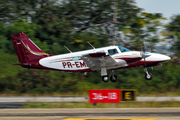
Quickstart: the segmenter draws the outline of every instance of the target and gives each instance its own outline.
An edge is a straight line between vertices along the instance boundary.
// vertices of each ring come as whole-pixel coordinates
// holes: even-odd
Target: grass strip
[[[94,104],[88,103],[74,103],[76,102],[72,103],[25,103],[23,106],[23,108],[146,108],[146,107],[150,108],[154,108],[169,107],[180,107],[180,102],[176,101],[171,101],[169,102],[138,102],[122,103],[100,103],[96,104],[96,106],[92,105]]]

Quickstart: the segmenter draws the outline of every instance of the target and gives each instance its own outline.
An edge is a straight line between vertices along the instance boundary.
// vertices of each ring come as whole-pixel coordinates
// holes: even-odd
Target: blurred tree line
[[[180,84],[179,76],[180,68],[179,64],[172,61],[164,63],[162,67],[155,67],[153,72],[154,76],[153,80],[149,81],[144,79],[144,71],[142,67],[138,68],[116,70],[116,73],[119,79],[117,83],[104,83],[101,81],[100,72],[92,72],[85,76],[83,73],[64,73],[57,71],[38,70],[21,68],[22,67],[10,65],[18,62],[10,36],[11,34],[18,33],[22,31],[40,47],[44,51],[52,55],[65,53],[69,53],[64,47],[65,44],[71,51],[78,51],[92,48],[87,43],[88,40],[95,48],[107,46],[112,44],[112,38],[115,38],[115,44],[123,46],[133,50],[141,50],[141,47],[145,41],[151,49],[153,51],[155,44],[161,42],[171,42],[176,35],[178,39],[174,42],[172,47],[174,55],[179,56],[180,44],[179,45],[180,31],[180,19],[179,15],[173,17],[169,24],[165,25],[163,23],[164,17],[158,13],[154,14],[142,12],[142,9],[137,6],[133,0],[52,0],[35,0],[31,1],[21,0],[1,0],[0,3],[0,60],[0,93],[11,94],[56,94],[54,93],[63,94],[82,94],[87,93],[89,89],[137,89],[139,93],[156,93],[175,92],[179,92]],[[116,21],[113,21],[114,11],[116,3],[117,5],[117,16]],[[161,30],[158,28],[163,28],[166,30]]]

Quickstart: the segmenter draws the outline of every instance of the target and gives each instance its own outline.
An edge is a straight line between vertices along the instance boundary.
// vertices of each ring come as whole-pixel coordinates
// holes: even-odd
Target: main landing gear
[[[103,77],[102,75],[102,81],[105,82],[109,82],[109,80],[112,82],[116,82],[117,80],[117,76],[116,75],[112,75],[109,77],[108,75],[104,75]]]
[[[105,82],[109,82],[109,80],[112,82],[116,82],[117,81],[117,77],[114,73],[114,70],[112,70],[110,71],[111,75],[110,77],[107,75],[103,75],[102,77],[102,81]]]
[[[110,70],[111,75],[110,78],[111,82],[116,82],[117,81],[117,77],[114,72],[114,70]]]
[[[102,75],[102,81],[105,82],[109,82],[109,76],[108,75],[104,75],[103,77]]]

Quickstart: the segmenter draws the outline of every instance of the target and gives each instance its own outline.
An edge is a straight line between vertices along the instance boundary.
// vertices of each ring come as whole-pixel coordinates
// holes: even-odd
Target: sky
[[[137,6],[144,9],[144,12],[153,13],[161,13],[164,15],[162,16],[168,19],[167,22],[170,21],[170,17],[173,15],[175,15],[180,14],[180,0],[135,0]]]
[[[169,21],[170,23],[170,18],[174,15],[175,15],[179,14],[180,16],[180,0],[133,0],[135,1],[137,6],[144,9],[143,13],[144,12],[151,13],[162,13],[163,17],[167,18],[169,20],[162,21],[166,24],[168,24]],[[168,48],[172,45],[170,44],[166,44],[164,41],[163,45],[163,47],[165,43],[166,45],[167,49]],[[158,47],[157,48],[163,44],[159,43],[157,45]]]

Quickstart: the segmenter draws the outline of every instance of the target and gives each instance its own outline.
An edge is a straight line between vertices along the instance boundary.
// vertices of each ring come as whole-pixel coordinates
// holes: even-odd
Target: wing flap
[[[119,65],[119,63],[123,65],[121,66],[125,66],[126,64],[126,62],[118,62],[121,60],[116,60],[109,55],[105,55],[107,54],[105,52],[101,52],[99,53],[92,53],[84,55],[83,54],[81,58],[86,64],[86,65],[94,71],[96,70],[100,70],[102,67],[106,67],[115,65]]]

